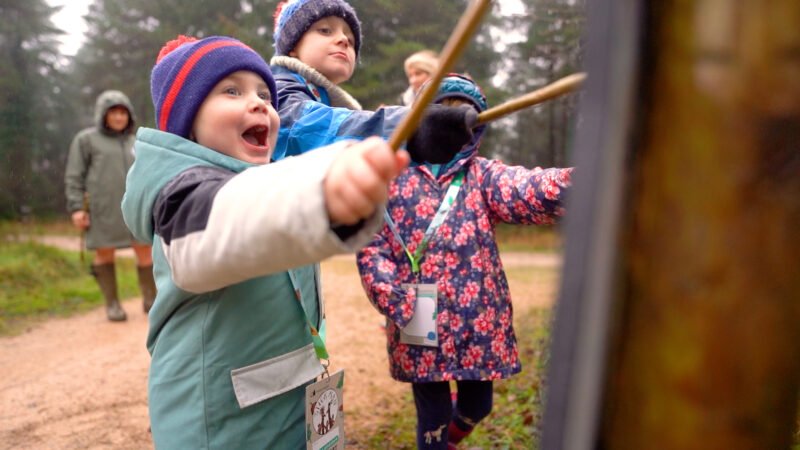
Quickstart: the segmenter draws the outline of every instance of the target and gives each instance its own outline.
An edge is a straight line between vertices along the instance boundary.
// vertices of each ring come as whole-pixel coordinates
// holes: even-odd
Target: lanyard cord
[[[329,363],[329,356],[326,349],[324,341],[325,325],[325,321],[323,317],[320,324],[321,334],[313,324],[309,317],[305,306],[302,301],[299,285],[296,280],[296,276],[293,270],[288,270],[287,272],[299,303],[303,312],[310,331],[315,351],[318,358],[325,361],[323,364],[327,372],[327,367]]]
[[[452,206],[458,194],[464,178],[464,171],[460,171],[453,179],[440,206],[426,231],[422,240],[415,250],[413,255],[404,242],[388,212],[384,210],[384,217],[387,224],[394,235],[401,245],[406,255],[411,262],[412,270],[417,275],[420,270],[419,264],[423,257],[428,244],[432,237],[444,221]]]

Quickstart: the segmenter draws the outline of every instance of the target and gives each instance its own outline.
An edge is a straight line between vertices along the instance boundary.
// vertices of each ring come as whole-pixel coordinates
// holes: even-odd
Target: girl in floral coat
[[[427,164],[410,166],[391,185],[385,226],[372,242],[356,255],[363,285],[372,304],[389,319],[386,332],[391,374],[396,380],[411,383],[417,411],[417,446],[421,449],[454,448],[492,409],[492,380],[509,377],[521,370],[512,319],[512,307],[508,284],[500,261],[494,229],[499,222],[528,225],[547,225],[555,223],[564,213],[564,199],[571,185],[572,168],[529,169],[479,157],[477,153],[484,127],[474,129],[474,138],[448,163],[440,166]],[[486,99],[480,88],[469,78],[450,74],[442,82],[434,102],[448,104],[466,101],[480,111],[487,109]],[[401,337],[401,330],[409,325],[421,298],[426,297],[436,307],[429,326],[436,329],[422,345]],[[452,403],[449,380],[457,381],[457,401]]]

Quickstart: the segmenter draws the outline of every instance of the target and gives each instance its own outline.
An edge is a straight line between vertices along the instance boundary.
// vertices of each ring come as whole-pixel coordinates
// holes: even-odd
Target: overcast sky
[[[64,6],[58,13],[54,14],[51,18],[55,26],[65,31],[67,33],[61,36],[61,44],[60,49],[63,54],[70,55],[76,54],[84,39],[84,34],[86,30],[86,25],[83,17],[88,11],[88,7],[92,0],[47,0],[47,3],[52,6]]]

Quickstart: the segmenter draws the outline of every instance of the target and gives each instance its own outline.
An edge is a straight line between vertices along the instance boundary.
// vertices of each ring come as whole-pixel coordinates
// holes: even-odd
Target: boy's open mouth
[[[242,135],[243,139],[248,143],[254,146],[261,147],[265,147],[267,142],[268,131],[268,127],[263,125],[258,125],[250,128],[245,131]]]

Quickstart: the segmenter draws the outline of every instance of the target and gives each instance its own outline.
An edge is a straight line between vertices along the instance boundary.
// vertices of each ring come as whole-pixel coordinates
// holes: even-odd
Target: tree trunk
[[[641,139],[634,155],[630,197],[622,229],[619,323],[608,372],[600,440],[606,448],[633,449],[640,448],[685,449],[789,448],[795,428],[800,374],[800,78],[800,3],[795,0],[746,0],[735,2],[720,0],[651,0],[647,31],[648,69],[642,84],[645,103],[639,114]]]

